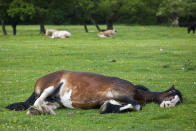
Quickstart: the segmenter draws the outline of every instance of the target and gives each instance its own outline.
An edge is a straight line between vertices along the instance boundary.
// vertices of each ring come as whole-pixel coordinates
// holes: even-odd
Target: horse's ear
[[[175,86],[173,85],[169,88],[171,89],[175,89]]]

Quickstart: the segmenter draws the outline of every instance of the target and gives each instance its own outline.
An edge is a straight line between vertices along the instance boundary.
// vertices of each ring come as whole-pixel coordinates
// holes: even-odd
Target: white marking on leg
[[[35,101],[34,106],[37,106],[38,107],[43,104],[44,101],[46,97],[48,97],[54,90],[54,86],[49,86],[51,87],[46,88],[38,99]]]
[[[122,105],[120,103],[114,100],[109,100],[109,104],[110,103],[114,105]]]
[[[120,112],[121,111],[128,109],[132,109],[137,111],[141,110],[141,105],[137,105],[133,106],[132,104],[128,104],[120,108]]]
[[[133,108],[132,104],[128,104],[122,107],[120,107],[120,111],[122,111],[128,109],[133,109]]]

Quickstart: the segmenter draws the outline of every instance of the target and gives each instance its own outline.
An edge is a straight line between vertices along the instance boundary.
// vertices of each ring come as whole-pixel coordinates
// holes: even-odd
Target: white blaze
[[[176,103],[180,101],[180,99],[178,95],[175,95],[175,96],[172,100],[168,101],[170,100],[164,101],[162,101],[161,105],[160,103],[160,107],[164,108],[164,107],[168,108],[166,107],[173,107],[177,104]]]

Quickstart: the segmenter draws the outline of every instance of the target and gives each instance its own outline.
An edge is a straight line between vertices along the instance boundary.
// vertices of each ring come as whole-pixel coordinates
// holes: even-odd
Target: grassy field
[[[17,26],[18,31],[16,36],[12,36],[11,27],[7,26],[9,36],[3,36],[0,31],[0,131],[35,130],[47,130],[56,131],[69,130],[93,131],[97,130],[136,131],[190,131],[196,130],[196,34],[187,34],[186,28],[157,26],[133,26],[115,25],[118,32],[114,37],[106,38],[98,38],[96,30],[94,26],[89,26],[89,33],[84,32],[83,26],[46,26],[46,28],[54,29],[67,30],[71,32],[73,36],[69,39],[51,39],[47,36],[39,34],[39,26]],[[153,91],[162,91],[167,89],[173,84],[183,93],[184,103],[174,108],[163,109],[155,104],[149,104],[143,107],[143,110],[138,112],[131,112],[120,114],[112,114],[100,115],[97,109],[87,110],[83,110],[77,109],[73,110],[69,109],[61,109],[54,111],[58,114],[54,116],[30,116],[26,115],[26,111],[9,111],[4,108],[7,104],[26,100],[32,93],[35,81],[40,77],[46,74],[62,69],[76,71],[92,72],[106,75],[119,77],[130,81],[135,84],[143,84]],[[117,62],[110,62],[115,59]]]

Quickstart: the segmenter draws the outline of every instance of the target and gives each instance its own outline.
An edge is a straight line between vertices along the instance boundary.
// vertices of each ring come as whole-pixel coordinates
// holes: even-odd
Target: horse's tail
[[[34,91],[31,96],[24,102],[14,103],[7,106],[6,107],[7,109],[12,110],[19,111],[20,110],[24,110],[28,109],[31,105],[33,105],[37,98],[37,96]]]

